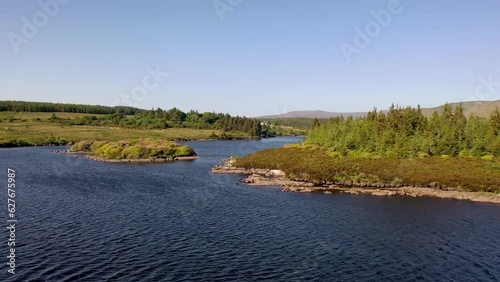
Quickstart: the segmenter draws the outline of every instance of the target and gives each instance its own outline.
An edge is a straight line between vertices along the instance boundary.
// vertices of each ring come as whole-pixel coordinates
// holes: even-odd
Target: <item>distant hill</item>
[[[464,109],[465,116],[469,116],[471,114],[477,115],[477,116],[486,118],[490,116],[491,112],[496,108],[500,109],[500,100],[495,101],[472,101],[466,102],[448,103],[454,107],[461,104]],[[438,111],[438,113],[442,112],[444,105],[432,108],[422,108],[422,113],[427,116],[433,115],[434,111]]]
[[[342,115],[345,117],[350,116],[357,117],[366,115],[369,110],[365,112],[335,112],[321,111],[293,111],[282,114],[276,115],[272,115],[257,117],[259,119],[291,118],[315,118],[322,119],[326,118],[335,117]],[[490,114],[496,107],[500,109],[500,100],[495,101],[476,101],[464,102],[448,103],[454,107],[459,104],[462,104],[464,111],[467,116],[471,114],[476,115],[480,117],[489,117]],[[445,105],[440,106],[431,108],[422,108],[422,113],[427,116],[431,116],[435,111],[441,112],[444,106]]]
[[[364,116],[367,112],[352,112],[348,113],[332,112],[316,110],[317,111],[293,111],[278,115],[270,115],[266,116],[258,117],[259,119],[263,119],[286,118],[317,118],[319,119],[335,117],[342,115],[346,117],[350,115],[354,117]]]

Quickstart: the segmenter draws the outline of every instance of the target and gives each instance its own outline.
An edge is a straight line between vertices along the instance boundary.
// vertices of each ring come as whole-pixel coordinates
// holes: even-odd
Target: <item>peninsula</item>
[[[245,182],[251,185],[280,185],[284,191],[307,192],[330,192],[337,191],[352,193],[365,193],[377,195],[399,195],[440,197],[500,203],[500,113],[497,109],[493,111],[488,119],[475,116],[466,117],[461,106],[446,105],[441,113],[435,112],[430,118],[423,115],[420,108],[402,108],[392,106],[387,113],[374,111],[370,112],[364,117],[356,118],[337,117],[316,125],[309,131],[304,143],[288,145],[283,148],[267,149],[245,156],[228,159],[223,166],[217,166],[212,170],[216,173],[241,173],[250,175]]]

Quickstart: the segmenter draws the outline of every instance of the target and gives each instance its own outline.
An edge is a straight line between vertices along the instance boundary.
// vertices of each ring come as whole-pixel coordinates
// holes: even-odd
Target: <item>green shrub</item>
[[[191,147],[187,146],[181,146],[177,148],[176,147],[175,154],[177,156],[191,156],[196,155],[194,151]]]
[[[158,157],[163,158],[172,158],[176,156],[176,149],[174,148],[162,148],[158,153]]]
[[[94,141],[91,141],[86,140],[75,143],[70,149],[70,151],[75,152],[90,152],[91,150],[91,146],[93,145]]]
[[[426,158],[431,156],[427,153],[422,152],[418,152],[417,155],[417,157],[422,158]]]
[[[371,156],[371,154],[367,152],[357,151],[359,150],[355,150],[351,151],[348,151],[347,156],[353,158],[367,158]]]
[[[133,145],[134,146],[129,146],[124,148],[121,153],[121,157],[124,159],[136,159],[143,158],[147,157],[148,153],[148,149],[145,149],[147,148],[141,146]]]
[[[94,152],[95,151],[101,147],[105,144],[107,144],[110,142],[108,141],[94,141],[91,145],[90,147],[90,151]]]
[[[461,150],[458,155],[460,157],[469,157],[474,155],[472,153],[467,150]]]
[[[108,159],[120,159],[122,150],[122,146],[116,146],[115,142],[111,143],[107,143],[101,146],[93,152],[93,154],[99,157],[100,157]]]
[[[173,158],[177,156],[191,156],[196,155],[193,149],[188,146],[180,146],[175,142],[163,140],[155,140],[147,138],[145,139],[132,139],[115,142],[105,141],[82,141],[77,143],[71,147],[70,151],[80,151],[91,152],[92,155],[107,159],[129,159],[152,158]],[[56,140],[50,142],[62,142],[65,140]]]
[[[494,157],[492,156],[494,155],[486,155],[480,158],[483,160],[488,161],[492,161]]]

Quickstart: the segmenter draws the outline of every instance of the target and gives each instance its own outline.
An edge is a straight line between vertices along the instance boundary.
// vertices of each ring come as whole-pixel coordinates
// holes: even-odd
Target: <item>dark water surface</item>
[[[1,226],[7,226],[7,166],[17,170],[17,213],[19,220],[16,232],[16,275],[7,274],[8,232],[2,227],[0,281],[500,281],[500,205],[451,200],[423,198],[284,193],[273,187],[247,187],[239,184],[237,175],[211,175],[210,168],[229,155],[244,155],[260,149],[296,142],[297,138],[277,138],[268,140],[252,141],[190,142],[201,158],[195,161],[160,164],[112,164],[72,158],[67,154],[55,154],[50,147],[1,149],[0,200]]]

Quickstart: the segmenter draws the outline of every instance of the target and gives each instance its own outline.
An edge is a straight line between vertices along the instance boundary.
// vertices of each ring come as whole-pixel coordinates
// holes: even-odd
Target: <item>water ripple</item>
[[[238,176],[211,176],[208,171],[223,158],[241,149],[239,142],[196,142],[191,144],[202,157],[198,162],[134,165],[108,164],[82,160],[77,168],[55,177],[51,162],[61,162],[68,155],[52,154],[49,148],[25,148],[0,151],[0,157],[24,173],[19,180],[20,215],[18,272],[15,277],[0,274],[0,281],[499,281],[500,235],[500,206],[496,205],[437,199],[390,198],[355,195],[311,195],[284,193],[273,187],[248,187],[236,185]],[[262,147],[282,146],[276,139],[256,141]],[[8,236],[3,229],[2,238]]]

